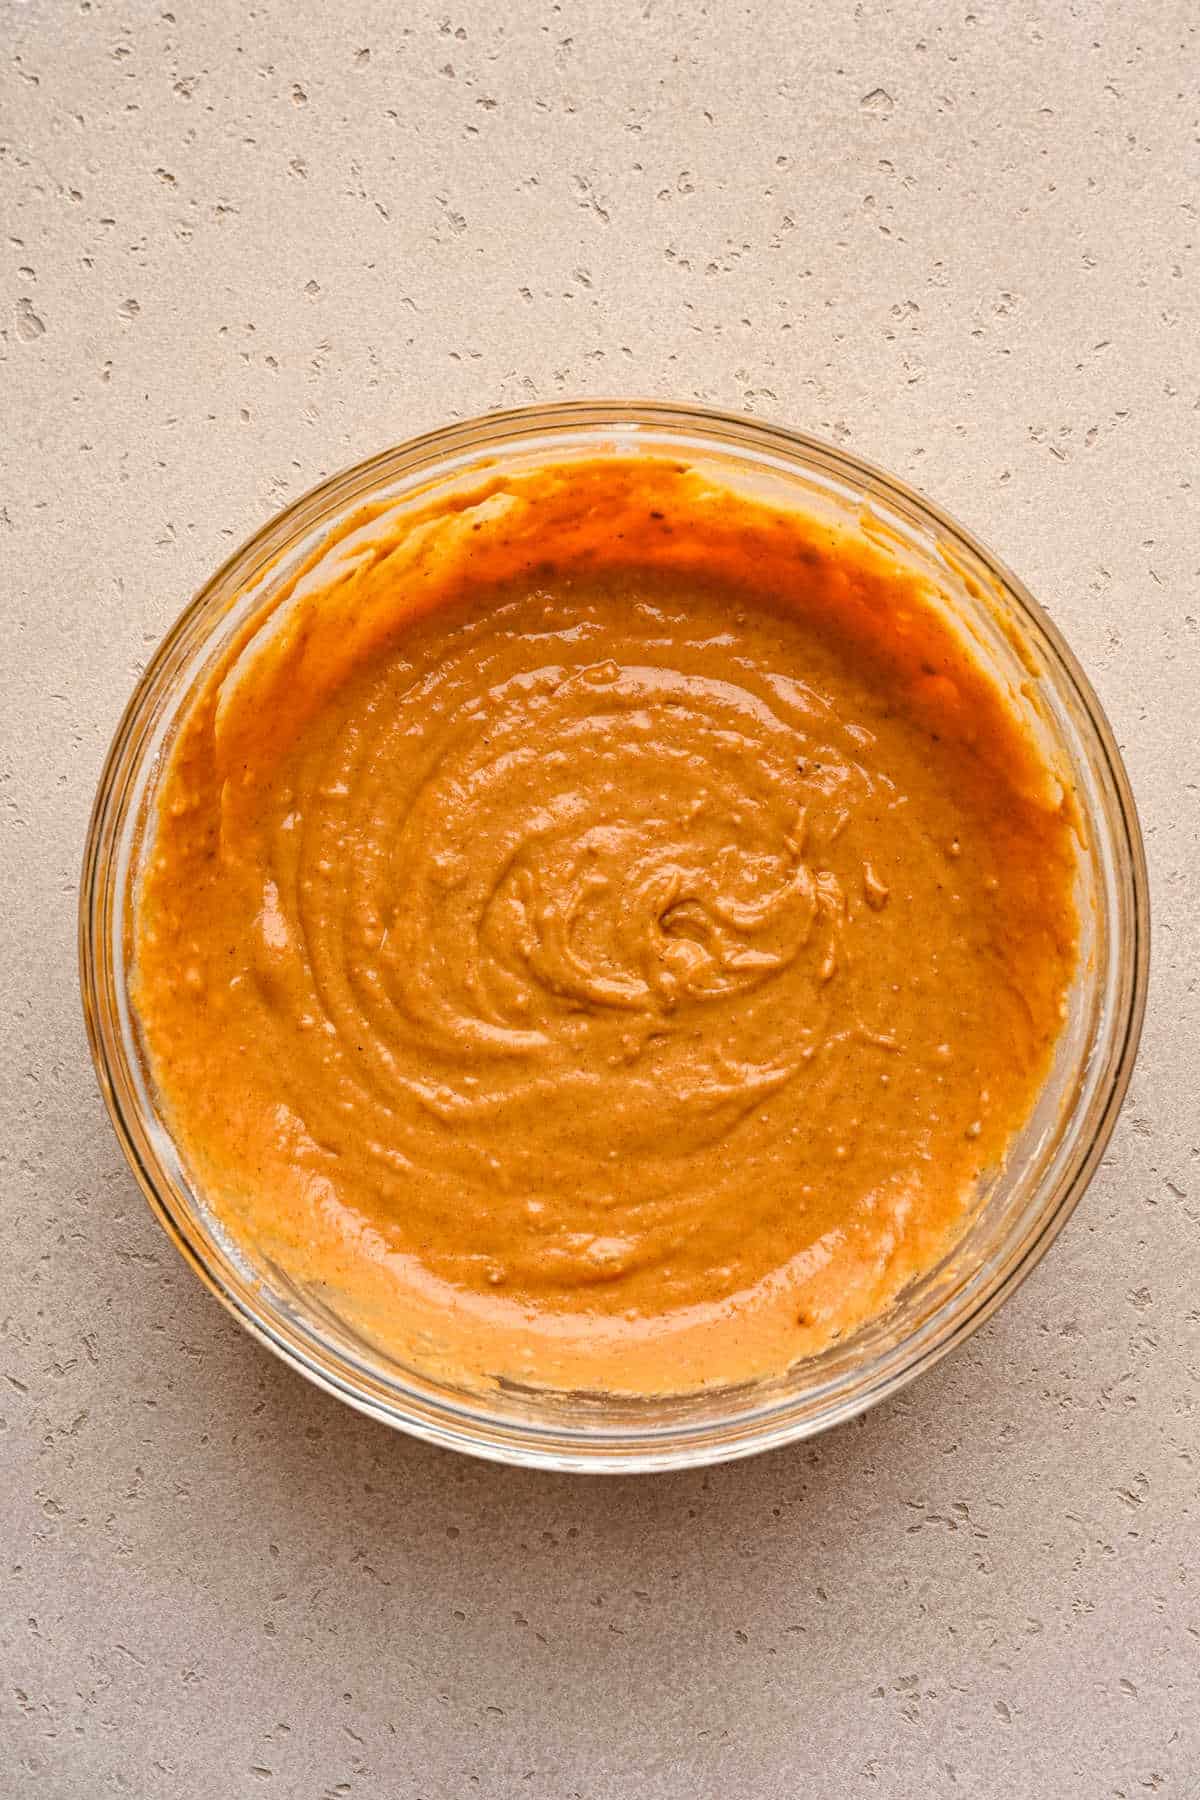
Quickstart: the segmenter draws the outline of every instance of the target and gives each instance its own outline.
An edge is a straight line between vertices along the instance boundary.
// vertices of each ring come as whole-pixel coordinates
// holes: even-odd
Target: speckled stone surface
[[[222,1799],[226,1796],[729,1800],[1200,1795],[1198,1507],[1200,1160],[1197,842],[1199,805],[1197,14],[1193,5],[668,4],[666,0],[438,0],[437,5],[0,0],[0,706],[3,1259],[0,1263],[0,1795]],[[387,1433],[313,1391],[247,1340],[185,1270],[137,1195],[95,1092],[78,1009],[74,954],[75,884],[90,799],[109,736],[143,660],[197,582],[266,516],[335,467],[445,420],[537,398],[624,392],[692,398],[805,426],[891,466],[953,509],[1022,572],[1085,659],[1123,745],[1145,822],[1157,917],[1151,1012],[1131,1096],[1101,1174],[1047,1263],[969,1345],[894,1401],[823,1441],[705,1474],[589,1483],[480,1466]]]

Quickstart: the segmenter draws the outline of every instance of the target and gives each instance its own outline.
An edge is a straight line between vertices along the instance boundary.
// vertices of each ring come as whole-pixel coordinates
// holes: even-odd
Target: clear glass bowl
[[[267,524],[211,578],[170,630],[135,688],[104,765],[87,839],[79,901],[82,1001],[99,1082],[125,1153],[158,1219],[196,1272],[246,1328],[305,1376],[365,1413],[439,1444],[518,1464],[582,1471],[655,1470],[717,1462],[797,1440],[851,1417],[911,1380],[974,1330],[1034,1266],[1073,1210],[1102,1155],[1131,1075],[1144,1007],[1148,961],[1148,899],[1143,847],[1125,770],[1099,702],[1067,646],[1023,585],[961,527],[890,475],[804,435],[735,417],[669,404],[588,402],[500,413],[428,434],[329,480]],[[925,572],[1076,792],[1082,825],[1077,895],[1083,942],[1066,1027],[1040,1102],[952,1252],[867,1327],[770,1383],[654,1398],[535,1392],[504,1384],[487,1394],[463,1391],[388,1358],[315,1294],[247,1246],[232,1242],[187,1177],[155,1100],[129,992],[132,899],[155,785],[171,736],[200,678],[243,619],[318,548],[335,523],[367,502],[403,508],[469,487],[483,476],[552,459],[650,452],[700,463],[723,481],[851,524]]]

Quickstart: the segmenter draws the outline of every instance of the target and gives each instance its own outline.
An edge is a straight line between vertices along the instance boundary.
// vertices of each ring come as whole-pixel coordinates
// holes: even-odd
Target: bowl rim
[[[1066,640],[1027,587],[984,543],[939,505],[877,465],[811,434],[730,412],[658,399],[564,400],[481,414],[392,445],[322,480],[258,527],[199,587],[157,644],[122,711],[101,768],[85,840],[79,889],[78,952],[82,1007],[96,1079],[126,1160],[160,1225],[204,1285],[253,1337],[315,1385],[364,1414],[432,1443],[498,1462],[576,1472],[629,1473],[711,1465],[794,1442],[850,1419],[913,1380],[969,1337],[1027,1278],[1075,1210],[1107,1147],[1132,1076],[1145,1014],[1150,954],[1149,886],[1143,840],[1129,777],[1103,706]],[[236,575],[245,589],[254,572],[389,474],[396,479],[459,453],[512,449],[542,434],[626,427],[688,431],[713,443],[769,451],[831,470],[958,541],[1003,585],[1056,677],[1079,702],[1120,829],[1116,874],[1125,930],[1122,989],[1100,1112],[1065,1176],[1058,1199],[963,1307],[952,1294],[899,1347],[908,1352],[814,1415],[790,1415],[786,1399],[722,1422],[668,1427],[669,1440],[655,1445],[653,1435],[500,1421],[469,1405],[416,1396],[395,1382],[383,1383],[341,1353],[321,1364],[277,1307],[253,1303],[249,1284],[230,1280],[217,1265],[215,1239],[199,1243],[170,1204],[170,1178],[144,1154],[111,1064],[104,1028],[110,1011],[101,952],[112,880],[106,848],[123,811],[131,741],[177,651]]]

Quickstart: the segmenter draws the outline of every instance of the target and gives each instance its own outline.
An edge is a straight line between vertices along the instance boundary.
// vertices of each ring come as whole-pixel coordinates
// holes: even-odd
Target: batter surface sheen
[[[173,744],[151,816],[135,922],[135,999],[151,1068],[180,1150],[214,1212],[395,1352],[469,1385],[501,1375],[552,1385],[660,1392],[778,1372],[874,1315],[947,1249],[1045,1081],[1076,959],[1073,807],[1012,710],[921,580],[867,540],[732,493],[699,468],[633,457],[548,466],[483,484],[452,507],[368,512],[243,630],[196,692]]]

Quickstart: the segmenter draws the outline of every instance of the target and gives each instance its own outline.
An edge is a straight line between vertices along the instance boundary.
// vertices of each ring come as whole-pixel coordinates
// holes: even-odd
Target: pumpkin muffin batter
[[[702,467],[617,455],[484,480],[465,495],[363,511],[251,615],[190,699],[148,817],[132,947],[140,1031],[165,1115],[196,1186],[236,1240],[269,1258],[398,1358],[467,1386],[491,1379],[657,1393],[774,1374],[871,1318],[948,1250],[1045,1081],[1075,964],[1073,806],[1014,710],[923,577],[863,537],[731,491]]]

